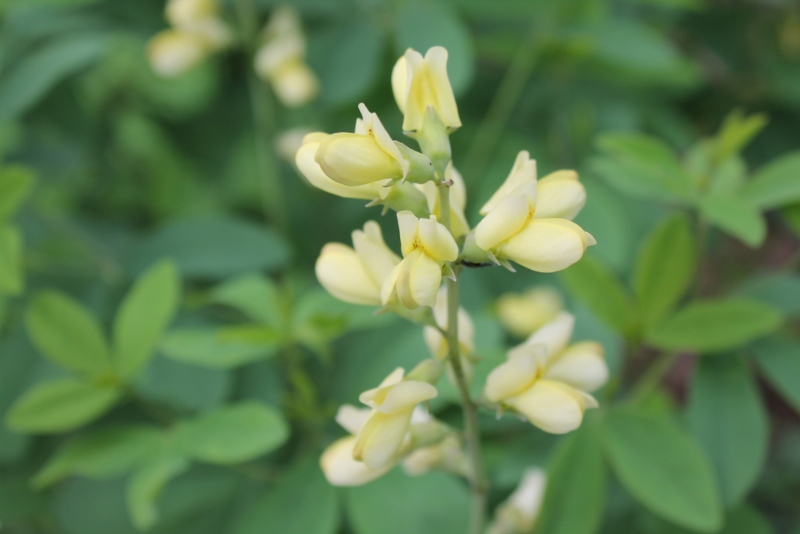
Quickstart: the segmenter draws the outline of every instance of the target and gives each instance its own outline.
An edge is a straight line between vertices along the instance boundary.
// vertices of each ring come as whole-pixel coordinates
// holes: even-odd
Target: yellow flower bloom
[[[192,24],[196,22],[218,17],[218,6],[216,0],[169,0],[165,9],[165,14],[168,21],[173,27],[179,27]]]
[[[315,270],[319,282],[329,293],[343,301],[356,304],[381,305],[381,286],[401,259],[388,248],[383,239],[380,227],[375,221],[368,221],[364,226],[363,231],[357,230],[352,233],[353,248],[339,243],[330,243],[324,246],[316,263]]]
[[[299,17],[294,9],[289,6],[282,6],[276,10],[265,28],[263,42],[254,58],[254,69],[261,78],[270,82],[278,99],[284,104],[290,107],[295,107],[305,104],[314,98],[320,89],[317,78],[305,62],[306,46]]]
[[[154,71],[159,75],[165,77],[174,77],[186,72],[201,62],[208,54],[209,48],[203,39],[195,35],[175,30],[165,30],[155,35],[148,43],[147,51],[148,59]]]
[[[540,514],[547,478],[544,472],[538,468],[531,468],[526,470],[518,486],[508,499],[497,507],[493,521],[487,530],[487,534],[520,534],[532,532]]]
[[[450,215],[451,219],[451,227],[453,236],[457,239],[469,234],[470,228],[464,213],[467,200],[467,196],[466,187],[462,176],[453,166],[451,161],[446,168],[444,178],[453,182],[449,189],[451,211]],[[432,215],[436,215],[439,220],[442,216],[441,211],[440,189],[434,182],[430,181],[422,184],[416,184],[416,187],[425,194],[428,203],[429,211]]]
[[[351,434],[336,441],[327,448],[321,456],[320,463],[323,473],[330,484],[337,486],[357,486],[365,484],[380,477],[393,467],[395,463],[390,463],[379,469],[371,469],[362,462],[353,459],[353,450],[356,443],[356,436],[371,414],[371,409],[360,409],[350,405],[344,405],[338,410],[336,421]]]
[[[540,329],[521,345],[509,351],[508,360],[489,373],[484,391],[486,398],[510,408],[521,414],[536,426],[547,432],[558,434],[569,432],[579,427],[586,409],[598,406],[597,402],[589,393],[603,385],[608,377],[608,370],[604,360],[602,346],[593,342],[582,342],[567,346],[574,326],[574,316],[562,312],[555,320]]]
[[[556,318],[557,314],[563,310],[564,304],[561,295],[553,287],[539,286],[521,294],[507,293],[498,298],[497,309],[500,322],[509,332],[518,337],[527,337],[546,324]]]
[[[596,243],[593,237],[568,219],[556,217],[541,218],[539,214],[566,216],[574,216],[581,208],[585,199],[585,193],[579,194],[583,189],[579,182],[563,173],[542,179],[547,182],[547,195],[541,199],[537,198],[536,166],[524,150],[518,156],[512,171],[506,181],[480,211],[486,215],[475,229],[475,244],[499,260],[511,260],[532,270],[542,272],[552,272],[564,269],[580,259],[588,246]],[[554,203],[549,208],[545,203],[549,201]]]
[[[424,58],[419,52],[409,49],[395,64],[392,74],[392,88],[399,108],[404,114],[403,131],[417,131],[422,129],[427,108],[432,106],[447,129],[453,130],[461,126],[459,115],[452,88],[447,73],[447,64],[448,54],[445,48],[437,46],[429,49]]]
[[[425,382],[410,380],[403,380],[404,372],[403,368],[398,368],[387,377],[378,387],[362,393],[358,400],[374,409],[358,433],[353,450],[353,458],[357,461],[361,461],[369,468],[373,470],[384,468],[395,461],[408,431],[414,409],[420,403],[436,397],[438,393],[435,387]]]
[[[392,271],[384,282],[381,293],[383,305],[397,298],[405,308],[414,309],[420,306],[435,306],[437,293],[442,279],[442,269],[445,261],[455,261],[458,256],[458,246],[449,231],[432,216],[427,219],[420,219],[410,212],[402,211],[397,214],[401,241],[401,246],[404,258]]]

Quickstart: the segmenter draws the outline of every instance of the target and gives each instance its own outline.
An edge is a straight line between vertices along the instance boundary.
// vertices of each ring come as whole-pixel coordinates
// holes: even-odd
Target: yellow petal
[[[395,462],[409,426],[410,421],[413,410],[407,410],[393,414],[385,414],[374,411],[356,437],[356,442],[353,448],[353,459],[361,461],[369,468],[375,470],[386,468]]]
[[[567,312],[561,312],[550,322],[542,327],[530,336],[525,342],[509,351],[509,358],[513,358],[519,355],[529,353],[537,347],[542,347],[544,356],[541,363],[547,363],[559,356],[562,351],[566,348],[574,329],[575,317]]]
[[[316,160],[322,169],[331,179],[348,186],[362,185],[390,178],[398,179],[403,177],[403,171],[398,161],[384,151],[372,136],[347,133],[338,133],[330,136],[321,143],[317,151]]]
[[[529,387],[536,378],[539,367],[536,357],[531,354],[508,360],[491,371],[487,378],[484,394],[491,402],[498,402],[521,393]]]
[[[358,408],[350,404],[340,406],[335,417],[336,422],[351,434],[357,434],[358,432],[363,426],[371,414],[372,410],[368,408]]]
[[[530,183],[536,181],[536,161],[530,159],[530,154],[526,151],[521,151],[517,156],[511,171],[504,182],[480,210],[480,215],[485,215],[495,208],[502,199],[516,190],[520,185]]]
[[[525,197],[518,195],[510,195],[503,198],[479,223],[475,229],[475,242],[481,249],[489,251],[521,230],[529,219],[529,207]]]
[[[381,403],[374,407],[376,410],[385,414],[391,414],[412,409],[418,404],[436,397],[438,393],[435,387],[425,382],[410,380],[404,380],[390,388]]]
[[[498,257],[509,259],[529,269],[540,272],[553,272],[565,269],[579,260],[589,244],[589,237],[579,226],[565,219],[531,219],[522,230],[500,245],[497,252]]]
[[[397,297],[397,284],[401,270],[404,268],[402,260],[399,264],[394,267],[385,280],[381,288],[381,302],[384,306],[394,302]]]
[[[380,148],[400,165],[402,172],[401,177],[405,177],[408,173],[411,163],[403,157],[399,149],[383,125],[376,113],[371,113],[363,103],[360,103],[358,107],[362,115],[362,126],[366,132],[366,134],[374,139]]]
[[[514,294],[508,293],[501,296],[497,302],[498,317],[501,323],[509,332],[518,337],[527,337],[556,317],[563,308],[563,300],[559,292],[552,287],[542,286],[532,289],[522,294]]]
[[[322,455],[320,461],[321,468],[328,482],[333,485],[346,487],[363,485],[382,476],[392,468],[394,464],[390,463],[382,468],[375,470],[369,468],[363,463],[353,459],[353,450],[357,437],[349,436],[338,440],[329,446]]]
[[[396,265],[400,262],[401,258],[388,248],[383,239],[380,227],[375,221],[368,221],[365,225],[363,231],[357,230],[353,232],[352,236],[354,248],[371,279],[380,287]]]
[[[433,107],[446,127],[453,129],[461,126],[455,99],[446,70],[447,52],[443,47],[434,47],[429,49],[424,59],[418,52],[410,49],[406,51],[405,56],[407,83],[408,87],[404,104],[404,115],[403,130],[408,131],[415,131],[422,128],[426,111],[429,106]],[[402,89],[401,83],[402,79],[398,72],[393,86]]]
[[[404,256],[410,253],[415,247],[419,231],[419,224],[420,220],[410,211],[401,211],[397,213],[398,225],[401,243],[401,249]]]
[[[536,208],[534,216],[538,218],[554,218],[573,219],[585,205],[586,199],[586,192],[584,186],[579,182],[577,172],[570,170],[561,170],[550,174],[538,181]]]
[[[544,376],[548,379],[560,381],[582,391],[591,392],[602,386],[608,380],[609,372],[603,356],[602,346],[595,342],[581,342],[570,346],[550,362]]]
[[[311,101],[317,94],[319,90],[319,83],[316,76],[307,65],[300,58],[284,63],[271,74],[270,79],[277,98],[287,107],[298,107]]]
[[[392,90],[399,109],[403,113],[405,113],[406,103],[409,86],[409,80],[408,65],[406,61],[405,56],[401,56],[395,64],[392,71],[391,78]]]
[[[410,293],[416,306],[434,306],[436,301],[436,296],[441,284],[442,276],[441,265],[425,254],[420,254],[409,270],[409,277],[408,281]]]
[[[596,401],[590,396],[562,383],[549,380],[539,380],[532,386],[519,395],[505,400],[504,402],[522,414],[534,425],[547,432],[555,434],[564,434],[580,427],[585,409],[591,407],[596,407]]]
[[[315,158],[321,140],[320,136],[328,137],[326,134],[314,133],[307,135],[302,145],[295,155],[295,161],[299,170],[312,185],[331,194],[345,198],[353,198],[371,200],[377,198],[376,187],[372,184],[361,186],[346,186],[329,178],[320,167]],[[316,140],[310,143],[308,139]]]
[[[458,256],[458,247],[453,237],[446,227],[437,221],[435,215],[428,218],[419,220],[419,237],[421,246],[424,247],[426,254],[439,261],[455,261]]]
[[[168,22],[174,26],[179,26],[183,24],[216,16],[218,12],[218,6],[214,0],[169,0],[165,9],[165,16]]]
[[[164,77],[172,77],[177,76],[191,69],[203,60],[207,54],[207,47],[202,39],[190,34],[174,30],[165,30],[155,35],[148,44],[147,50],[149,62],[156,73]]]
[[[381,305],[381,287],[373,281],[355,251],[345,245],[337,243],[329,243],[323,248],[315,266],[315,272],[320,283],[327,291],[340,300],[356,304]]]

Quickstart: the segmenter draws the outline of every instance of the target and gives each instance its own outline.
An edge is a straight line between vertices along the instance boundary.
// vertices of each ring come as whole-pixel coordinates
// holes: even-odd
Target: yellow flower
[[[409,48],[395,65],[392,72],[392,88],[399,108],[404,114],[403,131],[417,131],[422,129],[427,108],[432,107],[439,116],[443,124],[449,129],[453,130],[461,126],[459,115],[452,88],[447,73],[447,64],[448,54],[445,48],[438,46],[429,49],[424,57],[418,52]]]
[[[230,30],[220,19],[218,6],[216,0],[170,0],[165,9],[166,18],[172,27],[181,33],[194,36],[202,40],[209,51],[219,50],[230,44],[232,37]]]
[[[357,230],[352,233],[353,248],[339,243],[330,243],[324,246],[316,263],[315,269],[318,280],[329,293],[343,301],[356,304],[381,305],[381,289],[382,285],[396,265],[400,263],[401,259],[387,247],[383,239],[380,227],[375,221],[368,221],[364,226],[363,231]]]
[[[445,261],[455,261],[458,256],[458,246],[449,231],[432,216],[427,219],[420,219],[410,212],[402,211],[397,214],[402,251],[404,258],[392,271],[384,282],[381,293],[383,304],[387,304],[397,298],[401,305],[409,309],[414,309],[420,306],[435,306],[437,294],[442,278],[442,269]]]
[[[451,219],[451,227],[453,236],[457,239],[469,234],[470,228],[464,213],[467,200],[467,196],[466,187],[462,176],[453,166],[451,161],[445,169],[445,180],[453,181],[449,189],[451,211],[450,215]],[[440,219],[442,218],[441,209],[440,189],[434,182],[430,181],[422,184],[416,184],[416,187],[423,192],[426,196],[430,213]]]
[[[434,386],[425,382],[410,380],[403,380],[404,372],[403,368],[396,368],[378,387],[362,393],[358,400],[374,409],[357,434],[353,452],[353,458],[364,463],[369,469],[376,470],[384,468],[395,461],[408,431],[414,409],[420,403],[436,397],[438,393]]]
[[[500,322],[509,332],[518,337],[527,337],[553,319],[563,310],[563,300],[560,294],[553,287],[542,286],[533,288],[522,294],[507,293],[498,298],[497,309]]]
[[[174,30],[165,30],[155,35],[148,43],[147,51],[148,59],[154,71],[159,75],[165,77],[172,77],[177,76],[189,70],[201,62],[208,55],[209,49],[203,39],[195,35]]]
[[[314,98],[320,89],[317,78],[305,62],[306,44],[302,31],[299,17],[294,9],[289,6],[282,6],[276,10],[265,28],[263,42],[254,58],[254,69],[261,78],[270,82],[278,99],[287,106],[296,107],[305,104]]]
[[[532,532],[540,514],[547,478],[544,472],[538,468],[529,468],[525,472],[518,486],[508,499],[499,505],[496,510],[494,519],[488,529],[486,534],[520,534]]]
[[[580,426],[585,409],[599,406],[597,402],[588,392],[594,391],[605,383],[608,377],[608,370],[604,360],[602,346],[593,342],[580,342],[567,347],[574,325],[574,316],[562,312],[555,320],[540,329],[521,345],[509,351],[508,360],[493,370],[488,377],[484,392],[488,400],[502,404],[521,414],[536,426],[547,432],[561,434],[574,430]]]
[[[596,243],[593,237],[564,216],[575,216],[585,201],[585,192],[575,176],[566,172],[555,173],[541,180],[546,193],[542,198],[538,197],[535,162],[529,159],[529,154],[523,150],[518,156],[509,177],[482,209],[485,216],[475,229],[475,244],[499,261],[511,260],[532,270],[542,272],[552,272],[562,270],[576,262],[581,258],[587,247]]]
[[[339,408],[336,418],[337,422],[351,434],[336,441],[327,448],[321,456],[320,463],[323,473],[330,484],[337,486],[356,486],[365,484],[381,476],[387,472],[395,465],[391,462],[379,469],[371,469],[362,462],[353,459],[353,450],[356,443],[356,436],[371,414],[371,409],[360,409],[350,405],[344,405]]]

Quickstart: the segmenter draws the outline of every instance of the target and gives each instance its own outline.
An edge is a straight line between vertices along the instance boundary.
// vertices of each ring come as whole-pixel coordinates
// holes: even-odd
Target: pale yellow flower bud
[[[395,64],[392,74],[392,88],[399,108],[404,114],[403,131],[416,131],[422,128],[427,108],[432,107],[448,129],[453,130],[461,126],[459,115],[452,88],[447,73],[447,50],[439,46],[429,48],[424,58],[419,52],[409,49]]]
[[[560,294],[553,287],[536,287],[522,294],[507,293],[498,298],[497,309],[500,322],[509,332],[518,337],[527,337],[547,323],[555,319],[558,313],[563,310],[563,300]]]
[[[459,308],[458,315],[458,333],[460,349],[460,355],[465,356],[471,354],[474,350],[474,325],[468,313],[463,308]],[[439,330],[431,326],[426,326],[423,331],[426,344],[432,355],[442,361],[448,357],[448,344],[446,339]],[[443,286],[438,291],[436,302],[433,308],[434,318],[439,327],[446,330],[448,325],[447,312],[447,288]]]
[[[582,342],[567,347],[574,325],[574,316],[562,312],[556,319],[536,332],[523,344],[509,351],[508,360],[493,370],[487,378],[484,394],[488,400],[502,404],[521,414],[533,424],[546,432],[561,434],[574,430],[580,426],[585,409],[597,407],[597,402],[588,392],[595,390],[605,383],[609,375],[601,345],[591,342]]]
[[[402,211],[397,214],[400,233],[401,245],[404,258],[393,270],[384,282],[381,292],[382,304],[387,304],[397,298],[401,305],[409,309],[414,309],[420,306],[434,306],[442,278],[442,267],[446,261],[455,261],[458,256],[458,246],[449,231],[432,216],[427,219],[420,219],[410,212]]]
[[[218,6],[215,0],[169,0],[165,9],[165,14],[168,21],[173,27],[182,27],[182,26],[211,18],[216,18],[218,14]]]
[[[494,519],[488,529],[487,534],[524,534],[532,532],[540,514],[546,483],[546,475],[540,468],[531,468],[526,470],[517,488],[496,510]]]
[[[407,434],[416,405],[436,397],[438,393],[435,387],[428,383],[409,380],[403,380],[404,372],[403,368],[398,368],[385,379],[377,388],[364,392],[360,397],[361,402],[373,408],[373,412],[358,433],[356,443],[353,449],[353,458],[357,461],[362,461],[369,469],[378,470],[391,464],[396,460]]]
[[[540,205],[542,213],[569,216],[574,216],[585,201],[585,193],[575,177],[568,173],[554,174],[545,185],[546,195],[539,194],[534,163],[524,151],[519,154],[512,170],[505,182],[481,210],[486,216],[475,228],[475,243],[481,249],[488,252],[500,261],[511,260],[531,270],[542,272],[552,272],[564,269],[580,259],[588,246],[596,243],[593,237],[574,223],[564,218],[537,218]],[[553,206],[549,209],[544,202],[553,202]]]
[[[381,286],[401,259],[385,245],[379,225],[372,220],[365,224],[363,231],[357,230],[352,233],[354,249],[339,243],[330,243],[324,246],[314,268],[320,284],[334,296],[344,301],[356,304],[381,305]]]
[[[253,62],[254,69],[259,76],[271,84],[278,100],[288,107],[298,107],[312,100],[319,91],[318,79],[305,62],[306,46],[299,16],[291,6],[280,6],[273,14],[264,30],[263,43],[256,53]]]
[[[198,64],[207,56],[209,49],[203,39],[195,35],[175,30],[165,30],[155,35],[148,44],[147,51],[148,59],[154,71],[159,75],[165,77],[174,77],[188,71]]]

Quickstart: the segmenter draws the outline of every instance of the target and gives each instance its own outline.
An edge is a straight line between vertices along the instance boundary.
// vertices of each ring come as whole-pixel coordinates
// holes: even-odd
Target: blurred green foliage
[[[471,220],[508,171],[518,149],[531,150],[542,175],[559,168],[576,168],[588,191],[589,203],[577,220],[600,243],[580,262],[557,277],[525,272],[503,277],[488,269],[465,271],[462,299],[477,323],[476,389],[513,340],[499,330],[492,302],[500,293],[542,283],[562,286],[577,317],[577,338],[601,341],[612,369],[612,380],[599,395],[601,406],[575,434],[558,439],[512,421],[482,417],[492,505],[505,498],[529,464],[547,465],[550,480],[538,534],[719,532],[748,534],[800,532],[800,135],[800,6],[787,1],[636,0],[370,1],[296,0],[309,40],[308,62],[322,83],[319,100],[299,109],[283,109],[264,86],[253,87],[250,56],[237,47],[172,80],[159,79],[146,62],[146,41],[164,26],[162,0],[0,0],[0,413],[0,521],[2,532],[87,534],[162,533],[464,533],[469,497],[463,482],[440,472],[414,479],[396,471],[363,488],[329,487],[316,464],[319,453],[340,432],[331,420],[339,403],[352,402],[398,364],[410,368],[427,352],[419,331],[395,318],[338,302],[315,284],[312,264],[326,241],[348,241],[351,230],[379,213],[308,187],[278,149],[278,137],[289,130],[350,131],[361,100],[395,133],[402,124],[389,88],[391,66],[407,47],[447,46],[450,74],[464,125],[452,138],[457,165],[467,182]],[[443,420],[460,425],[454,392],[444,388],[432,407]],[[243,0],[223,2],[223,14],[234,28]],[[252,0],[259,27],[277,2]]]

